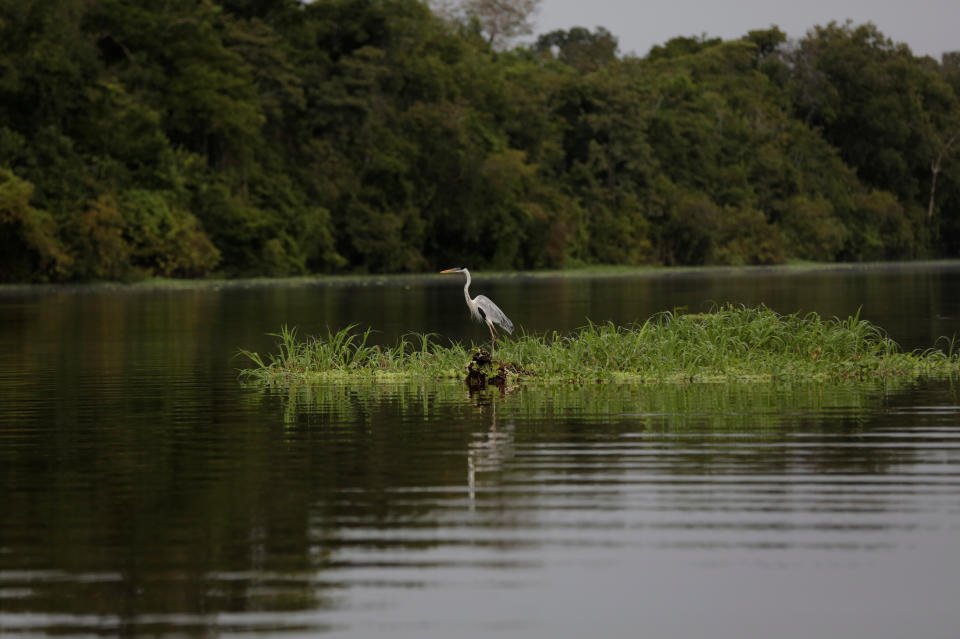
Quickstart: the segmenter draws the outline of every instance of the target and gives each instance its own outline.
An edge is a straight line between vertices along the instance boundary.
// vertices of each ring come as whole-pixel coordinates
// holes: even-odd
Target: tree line
[[[419,271],[460,264],[487,269],[527,269],[595,264],[774,264],[790,260],[853,261],[955,256],[960,252],[960,51],[934,61],[890,40],[870,24],[828,23],[793,41],[775,27],[750,32],[737,40],[677,37],[639,57],[619,55],[616,37],[603,28],[554,31],[527,45],[504,46],[477,17],[443,18],[421,0],[186,0],[0,0],[0,281],[128,280],[151,276],[187,277]]]

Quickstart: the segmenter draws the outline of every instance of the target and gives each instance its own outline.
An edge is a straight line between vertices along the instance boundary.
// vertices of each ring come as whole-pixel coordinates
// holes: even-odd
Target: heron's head
[[[456,273],[460,273],[466,270],[464,267],[453,267],[455,268],[451,268],[443,270],[439,273],[445,274]]]

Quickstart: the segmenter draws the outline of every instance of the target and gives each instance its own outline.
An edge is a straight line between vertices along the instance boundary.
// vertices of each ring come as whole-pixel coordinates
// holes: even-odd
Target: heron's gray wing
[[[514,327],[512,322],[495,303],[484,295],[478,295],[474,301],[487,319],[494,324],[500,326],[509,333],[512,333]]]

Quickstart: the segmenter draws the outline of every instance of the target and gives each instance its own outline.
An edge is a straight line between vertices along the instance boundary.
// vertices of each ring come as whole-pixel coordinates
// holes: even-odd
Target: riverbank
[[[568,268],[524,271],[480,271],[474,274],[488,281],[509,280],[638,278],[750,275],[802,274],[820,272],[881,272],[899,270],[904,272],[960,269],[960,260],[926,260],[924,261],[843,263],[811,262],[792,262],[787,264],[758,266],[660,266],[582,265]],[[8,283],[0,284],[0,294],[71,290],[81,291],[94,290],[139,291],[144,290],[192,290],[245,289],[278,286],[327,286],[334,287],[399,285],[419,283],[441,278],[439,272],[420,273],[307,275],[293,277],[211,278],[182,279],[158,277],[129,282],[106,281],[50,284],[26,284]]]

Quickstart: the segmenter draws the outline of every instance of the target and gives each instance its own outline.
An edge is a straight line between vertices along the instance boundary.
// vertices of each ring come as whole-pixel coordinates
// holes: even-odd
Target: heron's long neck
[[[464,294],[468,305],[470,305],[472,301],[469,294],[469,288],[471,281],[471,276],[468,269],[464,269],[463,273],[464,272],[466,276],[466,279],[464,287]]]

